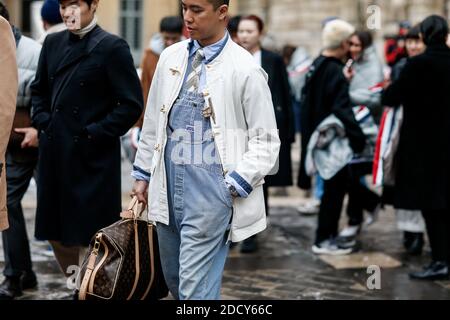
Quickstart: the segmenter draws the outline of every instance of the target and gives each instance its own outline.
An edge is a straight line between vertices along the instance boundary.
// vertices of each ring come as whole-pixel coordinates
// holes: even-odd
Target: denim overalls
[[[217,155],[214,140],[211,135],[210,119],[204,117],[202,112],[205,105],[203,94],[189,92],[183,88],[171,111],[167,128],[168,138],[164,155],[167,180],[170,226],[158,224],[157,228],[163,269],[169,289],[176,299],[213,300],[220,299],[220,292],[222,275],[229,247],[227,243],[227,234],[232,212],[232,197],[227,187],[223,176],[222,167]]]

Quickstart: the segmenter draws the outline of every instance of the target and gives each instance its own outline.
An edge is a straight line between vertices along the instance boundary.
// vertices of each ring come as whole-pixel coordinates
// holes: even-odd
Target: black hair
[[[411,28],[406,35],[405,39],[413,39],[417,40],[420,39],[420,25],[418,24]]]
[[[440,16],[436,15],[431,15],[423,21],[420,25],[420,32],[422,35],[423,41],[427,46],[440,45],[445,45],[449,31],[449,27],[446,19]]]
[[[207,1],[211,3],[212,5],[213,3],[214,9],[216,9],[220,7],[220,6],[225,5],[229,6],[229,4],[230,0],[209,0]]]
[[[1,16],[7,20],[9,23],[10,19],[10,16],[8,11],[5,5],[1,2],[0,3],[0,16]]]
[[[169,16],[163,18],[160,23],[160,32],[177,33],[182,34],[183,30],[184,23],[182,18],[178,16]]]
[[[88,4],[89,8],[90,8],[94,0],[80,0]],[[58,0],[60,4],[63,0]]]
[[[238,27],[240,22],[242,18],[242,17],[240,14],[229,19],[228,26],[228,30],[232,35],[237,34],[238,30]]]
[[[371,46],[373,43],[373,37],[371,33],[367,31],[357,31],[353,34],[356,36],[357,36],[360,41],[362,46],[362,50],[364,50]]]

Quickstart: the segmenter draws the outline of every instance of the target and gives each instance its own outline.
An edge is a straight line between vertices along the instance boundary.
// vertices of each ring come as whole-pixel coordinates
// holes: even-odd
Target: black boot
[[[409,275],[411,279],[422,280],[444,280],[448,279],[449,275],[449,270],[448,265],[446,262],[438,261],[433,261],[429,266],[425,267],[423,271],[415,272],[409,274]]]
[[[424,244],[424,237],[423,233],[411,233],[411,242],[408,248],[407,247],[407,252],[411,255],[421,255]]]
[[[0,285],[0,300],[13,300],[18,297],[22,296],[21,282],[20,277],[6,277],[4,281]]]

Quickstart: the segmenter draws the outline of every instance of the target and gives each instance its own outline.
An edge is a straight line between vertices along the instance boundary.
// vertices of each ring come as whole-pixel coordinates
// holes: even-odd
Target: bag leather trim
[[[141,300],[145,300],[153,284],[155,274],[154,270],[154,263],[155,257],[154,259],[153,240],[153,230],[154,226],[150,224],[149,223],[148,227],[150,255],[151,271],[152,269],[150,280],[148,287]]]
[[[89,294],[93,294],[94,292],[94,284],[97,273],[100,268],[106,260],[109,254],[109,249],[107,245],[102,241],[101,242],[101,243],[105,249],[105,251],[104,255],[100,261],[95,268],[93,272],[90,280],[88,292]]]
[[[134,294],[138,284],[140,275],[140,267],[139,244],[138,225],[137,223],[134,224],[135,236],[135,262],[136,268],[135,277],[135,281],[132,289],[127,299],[127,300],[131,300]]]

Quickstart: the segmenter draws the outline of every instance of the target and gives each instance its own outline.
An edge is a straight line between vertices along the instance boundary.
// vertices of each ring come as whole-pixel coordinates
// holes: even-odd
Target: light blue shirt
[[[229,38],[229,34],[230,33],[226,32],[225,36],[219,41],[211,45],[205,47],[201,47],[201,46],[197,40],[190,41],[188,49],[189,51],[188,69],[186,70],[191,70],[192,61],[198,49],[202,48],[204,53],[204,58],[202,62],[202,66],[200,74],[200,80],[198,92],[202,92],[206,85],[206,75],[205,66],[210,63],[221,53],[227,42]],[[189,75],[187,71],[184,81],[185,83]]]

